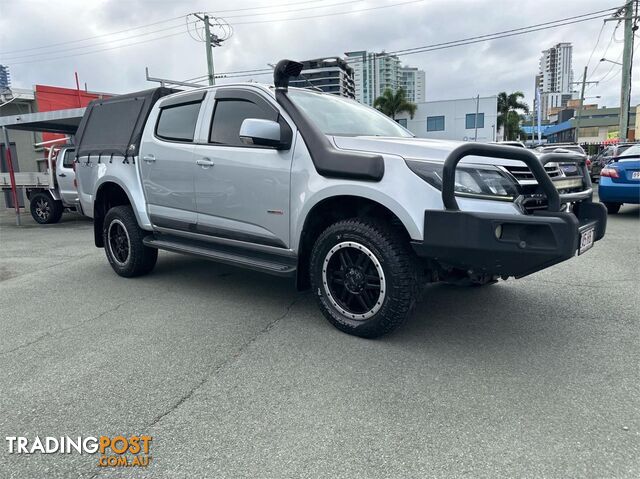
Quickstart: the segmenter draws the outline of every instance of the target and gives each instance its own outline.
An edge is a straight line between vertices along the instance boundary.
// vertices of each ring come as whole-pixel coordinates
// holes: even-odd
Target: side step
[[[171,236],[157,236],[149,235],[142,240],[146,246],[168,251],[193,255],[214,261],[255,270],[280,276],[294,276],[296,271],[296,259],[260,253],[242,249],[225,247],[211,243],[197,242]]]

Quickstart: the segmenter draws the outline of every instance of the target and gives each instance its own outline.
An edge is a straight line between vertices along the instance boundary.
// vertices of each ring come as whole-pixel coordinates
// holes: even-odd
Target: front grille
[[[530,194],[532,195],[523,196],[520,203],[522,208],[527,214],[531,214],[537,210],[546,210],[548,207],[548,202],[546,196],[542,194]]]
[[[533,174],[529,168],[525,166],[505,166],[506,170],[510,173],[519,181],[533,180],[534,181],[536,180]],[[563,175],[561,168],[556,164],[547,164],[544,168],[550,178],[554,178],[559,177]]]

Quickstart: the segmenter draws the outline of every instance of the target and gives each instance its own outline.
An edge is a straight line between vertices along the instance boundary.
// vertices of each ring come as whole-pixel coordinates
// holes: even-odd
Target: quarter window
[[[466,114],[465,123],[465,128],[468,129],[475,129],[476,127],[475,120],[476,114],[474,113],[470,113],[472,114]],[[484,113],[478,113],[477,129],[478,128],[484,128]]]
[[[445,131],[445,116],[427,116],[427,132],[436,131]]]
[[[240,140],[239,132],[242,123],[246,118],[265,119],[271,120],[274,116],[268,114],[256,104],[248,100],[234,99],[221,99],[216,101],[209,141],[212,143],[233,146],[248,146]]]
[[[163,139],[175,141],[189,142],[193,142],[196,124],[201,104],[201,101],[196,103],[182,104],[161,109],[156,128],[156,135]]]

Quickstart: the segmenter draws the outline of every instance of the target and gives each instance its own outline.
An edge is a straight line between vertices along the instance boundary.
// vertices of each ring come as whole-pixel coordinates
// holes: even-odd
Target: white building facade
[[[543,51],[539,63],[539,72],[536,78],[536,83],[535,87],[540,93],[541,118],[547,120],[549,115],[548,110],[554,108],[561,108],[566,106],[568,100],[575,98],[576,94],[573,90],[572,47],[571,43],[559,43],[552,47]]]
[[[399,88],[402,88],[405,92],[407,100],[414,103],[420,103],[425,102],[425,72],[414,67],[401,67],[399,70],[400,79],[399,80]]]
[[[416,112],[413,119],[404,113],[397,116],[396,121],[420,138],[425,138],[485,142],[496,141],[497,129],[497,96],[486,97],[435,101],[418,103]],[[476,107],[478,114],[476,118]]]
[[[386,89],[396,92],[401,87],[407,91],[411,89],[408,99],[413,102],[424,101],[425,97],[425,72],[420,70],[402,67],[399,58],[394,55],[389,55],[383,52],[377,53],[364,51],[345,52],[347,62],[354,72],[355,99],[361,103],[372,106],[376,98],[382,95]]]

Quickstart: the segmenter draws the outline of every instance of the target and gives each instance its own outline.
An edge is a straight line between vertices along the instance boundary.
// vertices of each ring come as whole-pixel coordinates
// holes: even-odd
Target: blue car
[[[636,144],[626,150],[616,157],[604,167],[600,173],[599,194],[600,201],[604,203],[607,209],[610,214],[616,214],[623,203],[640,204],[640,144]]]

